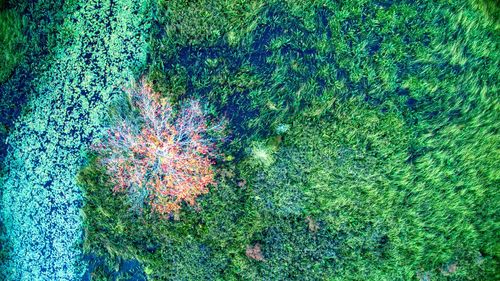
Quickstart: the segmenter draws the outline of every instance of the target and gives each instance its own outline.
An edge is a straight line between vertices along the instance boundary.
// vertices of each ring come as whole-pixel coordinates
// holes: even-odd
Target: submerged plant
[[[172,106],[166,99],[162,99],[159,93],[155,92],[142,80],[139,85],[127,91],[129,102],[138,113],[138,118],[121,118],[114,127],[109,130],[109,137],[106,142],[95,146],[95,150],[102,155],[101,162],[113,182],[114,187],[113,191],[117,193],[127,193],[133,208],[140,211],[144,209],[144,203],[148,204],[152,212],[165,216],[179,211],[183,202],[193,206],[197,197],[208,192],[208,186],[215,184],[213,162],[216,140],[211,133],[218,133],[224,128],[221,122],[210,127],[199,101],[193,100],[183,105],[176,116]]]

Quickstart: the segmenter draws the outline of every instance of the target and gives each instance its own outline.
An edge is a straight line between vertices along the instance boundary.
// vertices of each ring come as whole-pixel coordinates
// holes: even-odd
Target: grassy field
[[[22,32],[22,20],[18,12],[14,9],[8,7],[6,1],[2,0],[0,3],[0,73],[0,83],[4,83],[11,74],[14,69],[20,62],[23,56],[25,46],[24,41],[25,39]]]
[[[211,115],[227,117],[231,131],[230,141],[220,148],[227,157],[217,164],[219,184],[199,200],[198,209],[186,206],[175,220],[161,221],[151,215],[134,215],[129,212],[125,197],[113,196],[105,176],[96,165],[90,165],[80,175],[87,197],[85,251],[95,258],[91,267],[98,281],[112,275],[127,280],[147,276],[149,280],[494,280],[500,278],[499,265],[499,134],[498,66],[500,61],[498,7],[489,1],[353,1],[341,3],[333,1],[174,1],[160,1],[151,38],[151,63],[147,77],[157,90],[174,103],[194,97],[204,100]],[[123,271],[125,261],[139,261],[132,267]],[[257,259],[248,249],[260,250]]]

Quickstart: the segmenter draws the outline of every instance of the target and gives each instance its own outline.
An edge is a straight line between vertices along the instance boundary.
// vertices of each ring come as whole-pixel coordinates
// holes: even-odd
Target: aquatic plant
[[[26,18],[26,31],[29,51],[26,60],[9,80],[0,86],[0,119],[15,118],[5,123],[9,126],[5,164],[7,172],[1,180],[0,214],[5,227],[5,245],[5,260],[0,262],[0,280],[80,280],[86,267],[82,260],[83,218],[80,212],[83,200],[80,188],[76,183],[76,174],[85,162],[83,151],[87,150],[91,142],[104,131],[104,117],[112,97],[119,93],[114,88],[122,86],[126,78],[135,75],[134,71],[145,65],[146,57],[144,39],[147,35],[148,10],[145,1],[55,1],[16,1],[16,7]],[[67,31],[71,31],[71,38],[63,39],[60,35]],[[26,103],[18,97],[30,94]]]
[[[226,113],[236,137],[225,149],[228,161],[221,163],[218,185],[196,201],[201,212],[187,205],[179,211],[179,220],[145,221],[129,212],[126,195],[113,197],[107,177],[96,176],[86,182],[86,251],[104,257],[110,272],[119,267],[121,259],[138,258],[150,280],[427,280],[498,280],[498,275],[498,189],[493,187],[498,185],[497,152],[498,88],[497,67],[499,59],[494,26],[470,1],[249,1],[244,8],[233,1],[161,1],[152,42],[150,77],[154,87],[176,102],[202,98],[209,101],[211,115]],[[280,124],[290,124],[286,132],[276,131]],[[264,261],[255,260],[257,244]],[[98,172],[87,169],[87,176]]]
[[[0,6],[0,83],[4,82],[9,77],[16,66],[18,65],[22,58],[25,50],[24,44],[25,38],[22,32],[22,18],[14,9],[2,10]]]
[[[94,147],[97,152],[102,154],[101,163],[112,178],[114,185],[114,191],[127,193],[132,203],[133,209],[143,210],[145,201],[149,203],[152,211],[162,215],[168,215],[179,210],[183,202],[193,206],[197,197],[208,192],[208,185],[215,185],[213,161],[216,139],[208,136],[209,133],[220,132],[224,126],[220,123],[209,126],[199,101],[192,100],[184,104],[176,117],[172,105],[158,93],[153,91],[145,81],[141,82],[127,91],[128,98],[133,108],[138,111],[140,125],[128,118],[120,120],[114,127],[109,130],[109,138],[103,143],[99,144]]]

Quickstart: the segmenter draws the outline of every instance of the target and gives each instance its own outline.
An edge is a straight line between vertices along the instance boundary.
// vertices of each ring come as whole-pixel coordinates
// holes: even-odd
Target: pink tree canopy
[[[174,114],[172,106],[169,102],[151,89],[142,79],[138,85],[127,91],[128,97],[132,107],[138,111],[139,121],[134,123],[128,118],[121,118],[109,131],[109,138],[93,148],[102,156],[100,163],[104,166],[114,185],[113,191],[127,193],[134,209],[143,210],[144,204],[149,204],[152,211],[161,215],[168,215],[180,210],[182,201],[194,206],[197,196],[208,193],[208,185],[216,185],[213,164],[216,139],[208,134],[219,135],[224,126],[221,122],[209,127],[203,111],[199,101],[192,100],[182,106],[178,114]]]

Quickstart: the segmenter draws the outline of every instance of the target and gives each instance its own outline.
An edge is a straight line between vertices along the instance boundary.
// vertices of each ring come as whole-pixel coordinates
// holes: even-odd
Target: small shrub
[[[152,212],[162,215],[168,215],[179,211],[183,202],[193,206],[197,197],[208,192],[208,185],[215,185],[213,162],[217,134],[211,134],[221,132],[224,124],[218,123],[209,127],[199,101],[192,100],[182,106],[176,118],[172,105],[151,89],[145,82],[141,81],[139,85],[127,91],[129,101],[131,105],[137,112],[138,118],[122,117],[113,128],[109,129],[109,138],[105,143],[99,144],[93,147],[102,157],[100,161],[112,179],[114,186],[114,192],[127,193],[133,209],[142,211],[145,203],[149,204]]]

